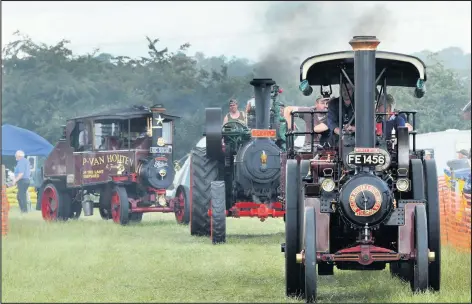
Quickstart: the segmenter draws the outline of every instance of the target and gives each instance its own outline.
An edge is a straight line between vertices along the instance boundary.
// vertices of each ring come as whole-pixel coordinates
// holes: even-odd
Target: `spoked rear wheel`
[[[67,221],[71,213],[71,198],[69,194],[65,191],[60,191],[60,187],[53,183],[49,183],[42,187],[41,200],[41,206],[42,216],[45,221]]]
[[[429,268],[428,253],[429,252],[428,245],[428,239],[427,218],[426,209],[424,205],[417,205],[415,208],[415,216],[414,214],[415,221],[414,225],[415,251],[415,258],[413,270],[413,275],[410,282],[413,292],[420,292],[424,291],[428,289]]]

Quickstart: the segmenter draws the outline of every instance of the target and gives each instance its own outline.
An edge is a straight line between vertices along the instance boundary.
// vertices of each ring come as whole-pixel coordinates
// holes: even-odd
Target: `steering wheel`
[[[226,123],[225,123],[222,128],[225,132],[244,132],[247,128],[245,125],[240,122],[236,121],[231,121]]]

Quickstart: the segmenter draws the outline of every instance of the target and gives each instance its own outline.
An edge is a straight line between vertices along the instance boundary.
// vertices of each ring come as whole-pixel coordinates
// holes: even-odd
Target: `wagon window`
[[[124,138],[123,129],[121,125],[122,121],[118,120],[100,120],[94,122],[94,148],[97,150],[117,150],[121,148],[122,139]],[[124,129],[124,133],[128,133]]]

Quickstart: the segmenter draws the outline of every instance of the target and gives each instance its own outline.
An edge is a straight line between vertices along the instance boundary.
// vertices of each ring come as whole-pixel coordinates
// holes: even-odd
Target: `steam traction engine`
[[[84,210],[84,216],[92,216],[94,208],[98,208],[103,220],[112,219],[123,226],[131,222],[140,222],[144,212],[174,212],[178,223],[189,224],[188,189],[182,185],[178,187],[174,198],[170,199],[166,198],[166,189],[172,184],[175,173],[173,162],[173,144],[174,122],[178,117],[166,114],[162,105],[157,105],[150,108],[140,106],[110,111],[68,120],[63,137],[56,145],[44,164],[44,182],[39,191],[43,219],[47,221],[77,219]],[[95,195],[99,196],[98,203],[92,199]]]
[[[286,238],[281,250],[285,253],[286,295],[304,295],[306,302],[315,302],[317,293],[317,275],[333,275],[333,266],[341,270],[383,270],[388,263],[392,274],[410,282],[413,291],[422,291],[428,288],[440,290],[440,231],[436,160],[424,156],[428,152],[410,148],[408,127],[393,128],[392,134],[384,134],[390,117],[400,113],[374,113],[375,103],[383,102],[386,110],[386,94],[387,86],[415,87],[414,95],[418,98],[424,96],[425,66],[418,58],[400,54],[376,51],[379,41],[374,37],[353,37],[350,43],[354,51],[341,52],[310,57],[301,64],[301,89],[304,95],[309,95],[314,85],[338,84],[343,87],[347,81],[354,86],[354,96],[350,96],[355,112],[354,116],[355,132],[342,131],[334,146],[314,149],[309,153],[296,153],[291,144],[297,132],[288,132],[287,162],[285,172]],[[339,96],[339,122],[343,122],[343,94]],[[379,118],[380,127],[376,129],[375,120],[376,114]],[[377,101],[375,94],[377,85],[381,86]]]
[[[256,122],[253,130],[238,122],[228,122],[222,126],[222,112],[220,108],[207,108],[205,132],[206,140],[206,148],[195,148],[191,153],[190,188],[191,197],[190,230],[192,235],[211,236],[213,244],[226,242],[226,216],[239,217],[257,217],[262,221],[269,217],[283,217],[285,212],[282,204],[278,202],[280,175],[280,153],[281,149],[276,143],[276,129],[270,129],[270,104],[275,82],[270,79],[255,79],[249,83],[254,86],[255,94]],[[274,111],[274,121],[281,122],[280,111]],[[278,109],[278,105],[274,105],[273,109]]]

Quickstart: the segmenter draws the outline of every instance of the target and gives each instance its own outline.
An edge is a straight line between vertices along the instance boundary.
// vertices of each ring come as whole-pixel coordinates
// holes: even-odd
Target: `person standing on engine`
[[[339,107],[340,97],[334,98],[329,102],[328,111],[328,116],[327,120],[329,129],[330,131],[338,136],[341,134],[341,128],[349,132],[355,132],[354,113],[354,100],[350,98],[354,96],[354,89],[350,83],[343,83],[341,89],[341,94],[343,101],[343,106],[342,114],[343,112],[342,122],[339,122]]]
[[[411,125],[406,122],[406,118],[405,114],[400,114],[396,115],[393,111],[395,107],[395,100],[391,94],[387,94],[386,99],[386,104],[387,108],[385,111],[383,104],[383,100],[381,98],[376,110],[377,113],[389,113],[389,115],[386,124],[386,139],[390,139],[393,129],[395,129],[395,133],[398,133],[396,128],[406,126],[410,132],[412,129]]]
[[[229,110],[228,114],[224,116],[223,124],[225,124],[228,122],[236,121],[241,123],[246,126],[246,119],[245,115],[243,111],[239,111],[238,107],[238,103],[236,99],[230,99],[229,104]]]
[[[28,188],[30,184],[30,166],[29,161],[25,158],[25,154],[21,149],[15,152],[15,157],[17,161],[17,165],[15,167],[14,172],[15,176],[13,180],[13,185],[17,184],[18,190],[17,194],[17,198],[19,205],[21,213],[28,213],[27,192]]]
[[[329,130],[327,124],[327,114],[319,113],[315,113],[314,118],[314,122],[313,131],[318,135],[314,137],[315,142],[319,142],[320,146],[329,141]],[[320,96],[316,99],[314,107],[316,111],[327,111],[328,107],[329,98],[325,98]],[[298,111],[300,107],[292,106],[288,106],[284,108],[284,116],[287,122],[287,129],[290,129],[291,125],[291,117],[290,113],[293,111]],[[311,114],[296,114],[295,116],[303,119],[308,126],[311,119]],[[311,140],[311,136],[305,136],[305,145],[309,145]]]

